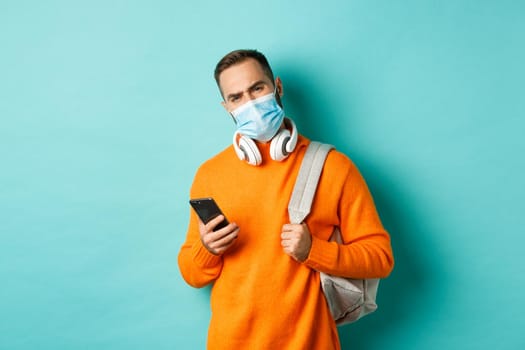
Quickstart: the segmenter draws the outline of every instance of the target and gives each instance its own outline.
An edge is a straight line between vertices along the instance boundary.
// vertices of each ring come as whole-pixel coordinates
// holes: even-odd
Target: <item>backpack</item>
[[[338,326],[354,322],[377,309],[376,298],[379,283],[379,279],[354,279],[335,276],[320,272],[321,286],[333,318]],[[288,207],[288,211],[291,224],[301,224],[309,213],[318,182],[328,153],[334,146],[313,141],[309,144],[304,157],[294,187]],[[343,244],[339,228],[335,227],[330,240]]]

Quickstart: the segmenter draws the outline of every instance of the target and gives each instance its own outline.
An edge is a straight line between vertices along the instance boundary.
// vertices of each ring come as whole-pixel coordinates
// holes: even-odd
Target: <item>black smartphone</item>
[[[203,223],[207,223],[214,218],[220,215],[224,215],[225,219],[215,227],[214,231],[218,230],[228,225],[229,223],[225,216],[222,212],[213,198],[209,197],[208,198],[204,198],[190,199],[190,204],[193,208]]]

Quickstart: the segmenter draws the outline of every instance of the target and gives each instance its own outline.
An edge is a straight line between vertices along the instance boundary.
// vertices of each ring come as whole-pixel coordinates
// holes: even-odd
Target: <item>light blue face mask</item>
[[[241,134],[252,139],[263,142],[267,142],[275,136],[283,121],[284,117],[284,112],[277,102],[275,95],[275,91],[269,94],[247,102],[231,112],[231,114],[235,120],[237,127],[237,131]]]

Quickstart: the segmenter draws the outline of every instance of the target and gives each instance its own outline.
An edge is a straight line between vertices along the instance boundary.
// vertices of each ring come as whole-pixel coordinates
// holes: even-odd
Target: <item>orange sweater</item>
[[[208,332],[208,349],[275,349],[284,350],[311,349],[327,350],[340,348],[336,325],[331,316],[320,286],[319,271],[357,278],[371,278],[386,277],[394,266],[389,234],[384,230],[367,187],[358,170],[349,159],[338,151],[330,151],[319,184],[310,215],[305,220],[312,234],[312,246],[308,259],[301,264],[282,252],[280,235],[282,225],[289,222],[287,207],[296,177],[309,140],[301,136],[295,151],[283,162],[272,161],[269,156],[269,144],[259,145],[264,163],[256,168],[239,160],[231,146],[206,162],[198,169],[190,193],[191,198],[213,196],[231,223],[236,222],[240,228],[239,236],[234,246],[221,257],[210,254],[200,242],[197,216],[191,212],[187,237],[179,253],[179,266],[185,282],[197,288],[214,282],[211,294],[211,319]],[[335,225],[341,228],[344,245],[327,241]]]

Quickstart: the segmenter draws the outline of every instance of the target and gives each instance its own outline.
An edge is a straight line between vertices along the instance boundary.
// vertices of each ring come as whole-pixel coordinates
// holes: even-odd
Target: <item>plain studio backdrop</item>
[[[379,310],[358,323],[339,328],[343,349],[525,349],[525,264],[522,257],[525,234],[523,226],[525,152],[525,3],[518,1],[237,1],[1,1],[0,13],[0,349],[108,349],[205,349],[209,309],[209,288],[193,289],[182,282],[176,257],[187,230],[189,187],[198,164],[229,145],[235,125],[222,108],[212,74],[215,64],[225,53],[238,48],[257,48],[267,55],[276,73],[284,81],[284,109],[308,138],[332,143],[356,163],[367,180],[386,228],[391,233],[396,260],[394,272],[379,285]]]

